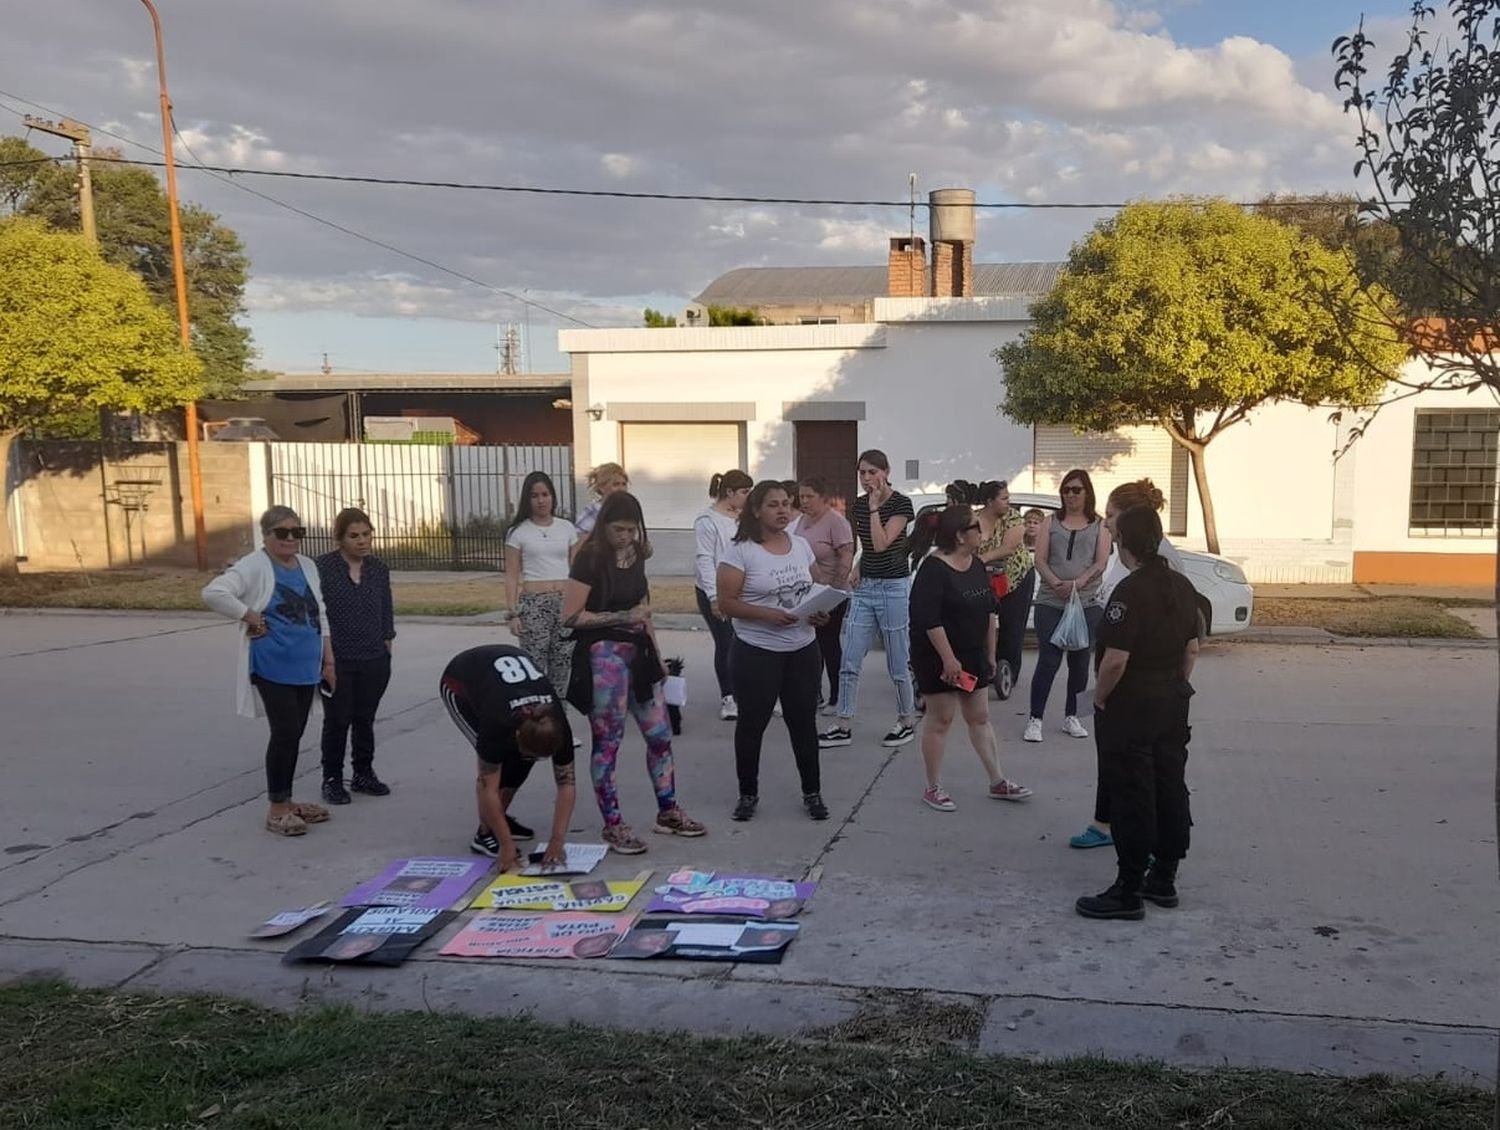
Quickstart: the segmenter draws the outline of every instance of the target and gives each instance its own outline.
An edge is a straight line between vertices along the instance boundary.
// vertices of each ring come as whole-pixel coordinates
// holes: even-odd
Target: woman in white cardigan
[[[321,611],[322,595],[316,563],[297,552],[306,532],[294,510],[274,505],[259,518],[264,548],[242,558],[203,588],[202,597],[209,608],[241,624],[236,682],[238,714],[249,717],[257,716],[257,693],[271,730],[265,758],[270,807],[265,822],[267,830],[286,837],[305,834],[308,824],[326,822],[330,813],[321,805],[291,799],[298,752],[316,687],[321,680],[332,690],[336,679],[331,643]]]

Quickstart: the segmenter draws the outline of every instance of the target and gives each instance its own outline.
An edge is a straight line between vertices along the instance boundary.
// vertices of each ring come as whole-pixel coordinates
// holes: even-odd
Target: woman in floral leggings
[[[574,630],[575,648],[567,700],[590,717],[592,736],[591,774],[604,825],[602,837],[611,849],[622,854],[640,854],[647,846],[622,819],[616,784],[616,764],[628,714],[633,715],[647,745],[647,764],[658,804],[655,832],[693,837],[704,835],[706,827],[683,812],[676,800],[670,725],[662,687],[665,674],[654,636],[644,564],[645,529],[638,501],[630,493],[618,490],[605,498],[595,527],[574,558],[563,600],[563,621]]]

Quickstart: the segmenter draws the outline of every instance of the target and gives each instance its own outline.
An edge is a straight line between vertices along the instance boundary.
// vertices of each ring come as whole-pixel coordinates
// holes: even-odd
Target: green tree
[[[239,237],[212,213],[196,205],[180,206],[184,261],[194,350],[204,362],[205,395],[228,399],[236,395],[254,353],[249,329],[241,323],[249,262]],[[100,150],[99,155],[114,160],[93,162],[92,175],[97,228],[101,251],[106,259],[138,274],[157,301],[173,312],[176,307],[168,205],[163,185],[150,170],[118,161],[118,151]],[[79,231],[78,195],[73,168],[68,164],[43,166],[19,196],[13,210],[42,219],[58,230]]]
[[[667,315],[652,308],[645,308],[643,318],[643,325],[647,328],[674,328],[678,325],[675,316]]]
[[[1404,44],[1388,65],[1371,64],[1375,44],[1363,31],[1334,41],[1336,86],[1346,93],[1346,108],[1357,120],[1355,175],[1370,186],[1362,201],[1363,214],[1395,227],[1410,266],[1410,284],[1423,298],[1424,319],[1410,337],[1429,366],[1430,379],[1414,382],[1411,391],[1434,388],[1500,391],[1500,190],[1500,0],[1448,0],[1448,28],[1435,36],[1436,4],[1415,2]],[[1497,725],[1495,796],[1496,829],[1500,832],[1500,729]],[[1493,1125],[1500,1130],[1500,1100],[1498,1096]]]
[[[1219,541],[1205,458],[1210,443],[1266,402],[1291,401],[1309,405],[1367,405],[1378,398],[1406,355],[1394,330],[1376,315],[1384,294],[1363,287],[1346,258],[1305,237],[1293,228],[1219,200],[1130,204],[1075,245],[1053,291],[1031,309],[1032,324],[1019,339],[994,352],[1004,371],[1004,414],[1022,423],[1070,424],[1082,431],[1108,431],[1123,425],[1157,424],[1191,456],[1209,550],[1218,553]],[[1366,315],[1357,328],[1342,327],[1312,296],[1334,287],[1349,307]]]
[[[754,309],[711,305],[707,309],[709,327],[735,326],[749,326],[761,324],[762,319]]]
[[[45,166],[47,155],[22,139],[10,136],[0,136],[0,216],[12,214],[18,210],[21,202],[30,192]]]

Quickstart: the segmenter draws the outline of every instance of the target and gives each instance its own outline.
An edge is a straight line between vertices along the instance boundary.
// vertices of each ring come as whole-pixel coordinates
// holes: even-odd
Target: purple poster
[[[786,919],[796,916],[817,887],[813,881],[792,881],[766,876],[735,875],[685,871],[669,875],[666,883],[653,888],[653,899],[645,909],[647,914],[658,913],[745,916],[765,919]]]
[[[395,861],[379,876],[361,885],[347,895],[339,904],[344,907],[377,906],[442,910],[465,898],[475,883],[489,872],[492,866],[489,861],[457,858],[415,858]]]

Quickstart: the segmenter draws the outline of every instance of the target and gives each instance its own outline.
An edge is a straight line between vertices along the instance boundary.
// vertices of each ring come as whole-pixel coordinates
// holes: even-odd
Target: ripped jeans
[[[842,723],[854,718],[857,706],[860,672],[865,658],[878,636],[883,640],[888,673],[895,686],[898,715],[905,720],[915,714],[914,689],[909,663],[910,646],[909,623],[910,578],[862,578],[849,601],[841,640],[843,655],[839,673],[838,717]]]

